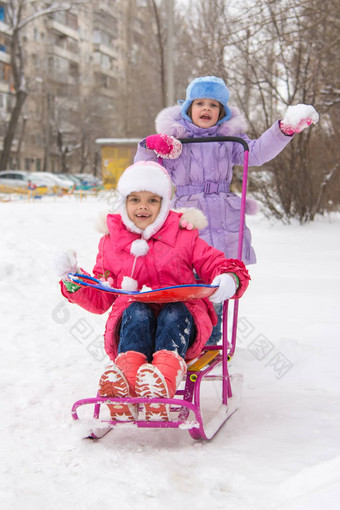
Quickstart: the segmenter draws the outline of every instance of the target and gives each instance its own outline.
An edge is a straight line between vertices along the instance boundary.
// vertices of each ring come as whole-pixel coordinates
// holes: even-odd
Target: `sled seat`
[[[188,365],[187,370],[189,372],[195,372],[199,371],[206,366],[220,354],[219,350],[210,350],[208,351],[203,351],[203,352],[197,360],[192,363]]]

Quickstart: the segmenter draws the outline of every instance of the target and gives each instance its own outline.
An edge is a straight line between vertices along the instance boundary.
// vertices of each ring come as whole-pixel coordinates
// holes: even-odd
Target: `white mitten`
[[[69,250],[59,253],[55,256],[54,261],[54,268],[57,275],[60,279],[66,278],[68,273],[73,273],[77,272],[78,266],[76,253],[73,249],[69,249]]]
[[[237,287],[234,279],[231,275],[227,273],[222,274],[218,275],[213,279],[211,285],[219,285],[215,292],[209,297],[209,300],[214,303],[219,303],[224,301],[230,298],[235,294]]]

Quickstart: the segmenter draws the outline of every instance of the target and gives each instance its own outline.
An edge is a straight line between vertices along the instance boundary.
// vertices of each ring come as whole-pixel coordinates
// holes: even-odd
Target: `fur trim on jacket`
[[[181,214],[181,220],[185,220],[187,223],[191,223],[193,226],[193,228],[200,230],[204,229],[208,224],[207,219],[203,212],[196,208],[192,207],[182,208],[174,210],[176,212]],[[102,211],[98,216],[95,221],[95,230],[101,234],[106,235],[110,232],[107,225],[107,218],[108,212]]]
[[[185,124],[181,115],[181,105],[174,105],[166,108],[160,111],[155,120],[156,132],[165,134],[179,138],[185,138],[188,134]],[[231,119],[221,124],[217,129],[216,136],[234,136],[246,132],[248,125],[246,120],[237,107],[231,107],[232,116]]]

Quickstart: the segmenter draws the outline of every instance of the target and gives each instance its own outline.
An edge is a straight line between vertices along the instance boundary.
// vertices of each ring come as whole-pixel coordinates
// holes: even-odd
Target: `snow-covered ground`
[[[185,430],[116,429],[98,442],[82,440],[69,412],[73,402],[83,397],[95,395],[98,378],[107,362],[101,342],[106,317],[92,315],[64,300],[60,294],[53,268],[53,258],[57,248],[76,248],[81,266],[92,270],[99,238],[92,221],[105,206],[105,200],[66,198],[0,203],[0,277],[1,343],[0,347],[1,407],[0,438],[1,443],[0,506],[4,510],[71,509],[92,510],[101,508],[176,510],[191,506],[196,509],[261,510],[337,509],[340,495],[340,341],[339,289],[340,285],[340,215],[320,219],[307,226],[271,224],[261,214],[248,218],[259,263],[250,267],[252,282],[240,305],[239,342],[230,370],[244,375],[243,398],[240,408],[210,442],[195,442]]]

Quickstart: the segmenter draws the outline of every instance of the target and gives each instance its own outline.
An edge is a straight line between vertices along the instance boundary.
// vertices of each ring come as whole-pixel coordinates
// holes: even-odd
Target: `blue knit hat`
[[[227,104],[230,96],[229,91],[224,81],[220,78],[213,76],[206,76],[194,79],[188,86],[186,90],[186,101],[180,100],[178,102],[181,106],[181,114],[184,119],[192,122],[192,119],[186,114],[193,100],[204,98],[214,99],[220,102],[224,108],[225,112],[225,116],[217,122],[218,125],[231,118],[231,112]]]

